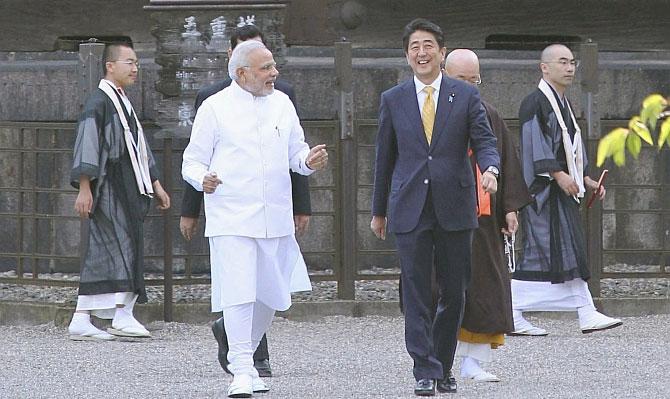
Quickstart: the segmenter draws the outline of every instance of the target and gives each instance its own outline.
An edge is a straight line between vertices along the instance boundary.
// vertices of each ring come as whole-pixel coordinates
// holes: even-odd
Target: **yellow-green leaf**
[[[607,157],[611,156],[611,151],[610,146],[611,148],[612,135],[613,131],[599,140],[597,151],[597,159],[596,164],[599,168],[603,164]]]
[[[619,132],[614,138],[612,142],[612,154],[614,162],[617,166],[621,166],[625,164],[625,148],[626,140],[630,132],[626,131],[627,132]]]
[[[600,167],[607,158],[617,153],[622,153],[625,161],[625,148],[626,138],[629,134],[629,130],[624,128],[616,128],[599,140],[597,152],[597,166]]]
[[[641,150],[641,140],[639,136],[635,134],[629,134],[626,139],[626,147],[628,151],[632,154],[635,159],[637,159],[639,154]]]
[[[629,120],[629,129],[636,133],[641,138],[646,142],[651,145],[653,145],[653,140],[650,132],[648,128],[641,120],[639,116],[635,116]]]
[[[667,139],[668,142],[669,147],[670,145],[670,117],[667,117],[661,125],[658,140],[658,146],[660,150]]]
[[[643,107],[646,107],[656,103],[659,103],[663,105],[661,106],[667,106],[668,104],[666,99],[660,94],[651,94],[646,97],[643,102]]]
[[[619,166],[623,166],[625,163],[625,149],[621,149],[620,151],[616,151],[613,155],[613,159],[616,165]]]
[[[643,102],[643,106],[640,114],[641,120],[646,125],[650,126],[652,131],[655,129],[656,125],[659,115],[668,104],[666,99],[662,95],[658,94],[653,94],[645,98]]]

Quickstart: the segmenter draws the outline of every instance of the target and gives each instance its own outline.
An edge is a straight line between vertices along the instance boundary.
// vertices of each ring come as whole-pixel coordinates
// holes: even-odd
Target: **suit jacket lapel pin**
[[[450,93],[448,100],[451,104],[453,102],[455,95],[455,93]]]

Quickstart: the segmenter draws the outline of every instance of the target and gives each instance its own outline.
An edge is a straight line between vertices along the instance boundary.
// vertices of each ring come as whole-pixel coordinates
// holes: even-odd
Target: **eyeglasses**
[[[138,68],[140,68],[140,64],[139,61],[127,60],[116,60],[110,62],[118,62],[127,65],[133,65]]]
[[[561,59],[557,61],[544,61],[542,62],[546,64],[553,63],[561,65],[562,67],[566,67],[569,65],[576,68],[578,67],[580,63],[579,60],[573,60]]]
[[[465,76],[461,74],[458,74],[454,76],[451,76],[456,79],[464,81],[473,85],[481,85],[482,83],[481,75],[467,76]]]
[[[278,70],[277,68],[277,64],[275,63],[271,63],[273,64],[268,64],[258,68],[264,72],[268,72],[274,69],[274,70]],[[243,68],[252,68],[252,67],[248,65],[244,65]]]
[[[266,71],[267,72],[273,70],[277,70],[277,65],[275,64],[268,64],[270,65],[266,65],[260,68],[262,71]]]

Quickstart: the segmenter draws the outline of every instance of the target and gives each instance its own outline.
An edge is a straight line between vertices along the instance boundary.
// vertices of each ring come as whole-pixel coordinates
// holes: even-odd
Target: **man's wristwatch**
[[[500,178],[499,177],[499,170],[497,167],[493,166],[489,166],[485,171],[485,172],[489,172],[493,174],[496,179]]]

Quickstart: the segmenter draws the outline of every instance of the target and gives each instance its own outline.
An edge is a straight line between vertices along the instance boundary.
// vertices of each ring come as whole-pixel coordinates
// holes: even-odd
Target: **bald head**
[[[572,54],[569,48],[562,44],[551,44],[544,49],[541,54],[540,58],[541,62],[546,62],[554,60],[559,58],[563,55],[567,53]]]
[[[480,71],[479,66],[479,61],[477,55],[472,51],[468,49],[456,49],[451,51],[446,58],[445,67],[446,74],[451,78],[462,80],[475,85],[481,83]]]

